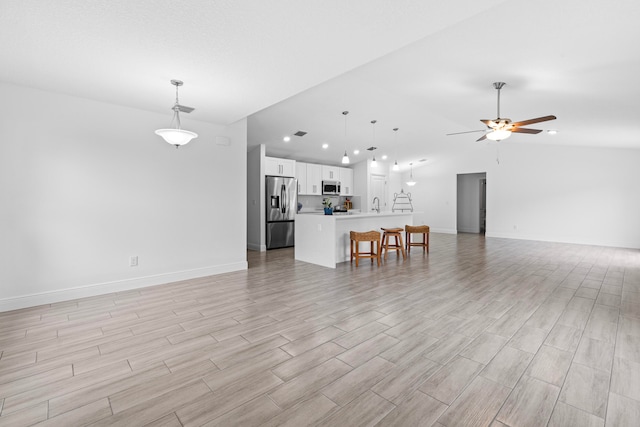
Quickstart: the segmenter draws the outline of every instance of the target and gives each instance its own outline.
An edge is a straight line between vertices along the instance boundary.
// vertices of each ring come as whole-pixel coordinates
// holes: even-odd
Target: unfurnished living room
[[[0,195],[0,426],[447,426],[640,426],[640,86],[640,2],[469,0],[451,1],[211,1],[3,0],[0,4],[0,118]],[[271,250],[267,208],[283,209],[285,197],[266,195],[265,178],[280,174],[295,183],[291,242]],[[392,236],[388,223],[400,228],[401,249],[350,262],[350,231]],[[404,233],[408,225],[428,232],[420,237]],[[329,266],[303,260],[306,256],[329,259]],[[408,236],[425,243],[429,246],[406,246]],[[357,248],[375,251],[368,241]]]

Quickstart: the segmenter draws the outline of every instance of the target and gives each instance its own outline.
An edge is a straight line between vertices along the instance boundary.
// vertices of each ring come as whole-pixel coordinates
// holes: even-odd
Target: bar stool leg
[[[384,234],[383,235],[383,246],[382,250],[384,251],[384,260],[386,261],[388,256],[389,244],[389,239],[386,233]]]
[[[396,238],[396,245],[399,237],[400,242],[399,246],[401,250],[403,257],[403,259],[406,259],[406,254],[403,242],[402,241],[402,236],[399,232]]]
[[[354,263],[353,262],[354,248],[354,241],[352,238],[350,241],[350,264]]]
[[[374,252],[373,253],[374,247],[374,242],[372,241],[370,241],[370,252],[372,256]],[[373,264],[373,258],[370,259],[371,264]]]

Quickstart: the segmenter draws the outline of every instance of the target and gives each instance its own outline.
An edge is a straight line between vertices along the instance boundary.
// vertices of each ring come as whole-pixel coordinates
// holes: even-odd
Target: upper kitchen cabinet
[[[339,179],[339,167],[329,166],[322,165],[322,180],[329,180],[338,181]]]
[[[303,195],[321,195],[322,167],[321,165],[296,162],[296,177],[298,180],[298,194]]]
[[[307,164],[307,194],[312,195],[322,195],[322,172],[323,166],[315,164]]]
[[[295,160],[275,158],[271,157],[265,157],[265,167],[266,175],[293,177],[295,176],[295,164],[296,164]]]
[[[353,183],[354,179],[353,170],[349,168],[344,168],[340,167],[339,170],[339,180],[341,184],[341,188],[340,195],[345,196],[353,196]]]
[[[303,195],[307,194],[307,163],[300,162],[296,162],[295,169],[296,167],[296,172],[295,176],[297,180],[298,187],[297,191],[299,195]]]

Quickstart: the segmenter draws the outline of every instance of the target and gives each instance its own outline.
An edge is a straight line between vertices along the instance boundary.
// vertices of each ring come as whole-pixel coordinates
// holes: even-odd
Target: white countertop
[[[382,217],[393,216],[412,215],[414,212],[396,212],[386,211],[378,213],[374,212],[343,212],[345,213],[340,212],[338,213],[334,212],[333,215],[324,215],[324,211],[308,211],[304,212],[300,212],[296,215],[318,215],[326,217],[328,219],[334,218],[337,220],[375,217],[375,216]]]
[[[378,217],[401,216],[413,215],[413,212],[397,212],[386,211],[378,213],[374,212],[356,213],[350,214],[352,213],[339,214],[329,215],[336,218],[336,220],[353,219],[365,218]]]

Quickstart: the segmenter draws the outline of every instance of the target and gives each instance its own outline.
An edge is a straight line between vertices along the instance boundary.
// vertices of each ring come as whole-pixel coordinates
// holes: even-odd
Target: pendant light
[[[342,164],[349,164],[350,160],[348,156],[346,148],[347,142],[347,116],[349,113],[349,111],[343,111],[342,114],[344,115],[345,123],[345,138],[344,142],[345,148],[344,155],[342,159]]]
[[[180,106],[178,98],[178,87],[183,85],[183,82],[179,80],[171,80],[172,85],[176,86],[176,100],[172,109],[174,113],[171,125],[176,122],[176,128],[162,129],[155,130],[155,133],[163,138],[167,142],[177,147],[186,144],[198,136],[196,133],[181,129],[180,114],[179,116],[180,111],[187,113],[189,113],[194,109],[190,107]]]
[[[400,128],[395,128],[393,129],[394,133],[394,140],[396,159],[392,168],[392,171],[396,171],[396,172],[400,170],[400,168],[397,161],[397,132],[399,129]]]
[[[416,183],[417,182],[413,179],[412,170],[412,164],[414,163],[410,163],[411,169],[410,177],[409,181],[406,182],[407,185],[410,186],[410,187],[415,185]]]
[[[373,120],[371,121],[372,127],[372,147],[371,151],[372,151],[376,149],[375,144],[375,125],[377,122],[377,120]],[[377,168],[377,163],[375,158],[375,154],[373,154],[373,158],[370,164],[372,168]]]

